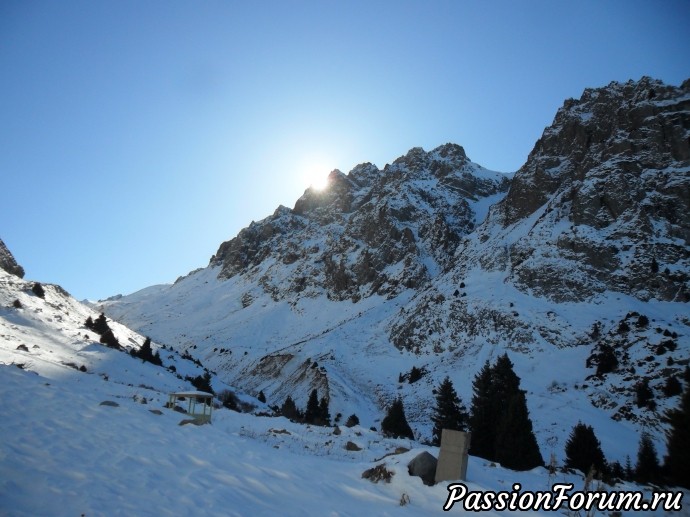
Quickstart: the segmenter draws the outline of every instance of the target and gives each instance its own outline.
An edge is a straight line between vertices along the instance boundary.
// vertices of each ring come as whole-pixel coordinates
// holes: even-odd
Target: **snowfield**
[[[55,286],[45,285],[45,301],[30,293],[30,283],[0,272],[0,369],[2,437],[0,444],[0,515],[17,517],[102,516],[132,516],[381,515],[440,515],[449,493],[444,483],[429,488],[417,477],[408,476],[407,463],[424,450],[438,457],[438,449],[414,441],[386,439],[368,428],[339,426],[340,435],[332,428],[295,424],[284,418],[234,412],[223,408],[215,410],[211,426],[178,425],[185,416],[164,407],[170,392],[192,387],[168,371],[84,338],[83,319],[95,313]],[[551,476],[544,467],[518,473],[470,456],[467,485],[470,491],[510,491],[514,483],[520,483],[524,490],[547,490],[555,483],[573,483],[577,491],[585,483],[580,475],[557,473]],[[382,463],[394,473],[390,483],[373,483],[361,477],[364,471]],[[194,374],[197,366],[159,348],[165,363]],[[141,344],[144,338],[113,322],[120,340]],[[239,391],[241,400],[255,403],[257,413],[267,412],[266,406]],[[461,504],[455,504],[450,513],[464,514]],[[21,309],[10,307],[16,298],[23,304]],[[214,380],[216,391],[229,388]],[[349,441],[362,450],[346,450]],[[560,410],[565,417],[571,409],[562,406]],[[618,485],[617,490],[637,487]],[[674,515],[690,515],[686,509]],[[84,365],[85,372],[74,367]]]

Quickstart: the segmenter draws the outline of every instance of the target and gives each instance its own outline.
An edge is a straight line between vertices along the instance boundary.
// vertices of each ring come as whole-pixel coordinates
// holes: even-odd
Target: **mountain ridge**
[[[559,419],[558,404],[575,404],[604,430],[614,421],[663,431],[660,416],[674,401],[662,395],[664,381],[690,362],[687,309],[688,273],[690,266],[688,191],[690,184],[689,81],[678,88],[645,78],[585,91],[579,101],[567,100],[515,176],[497,176],[469,160],[461,147],[450,143],[428,152],[416,147],[382,170],[364,163],[348,174],[332,171],[328,190],[307,190],[292,209],[280,206],[272,216],[253,224],[219,247],[208,267],[180,279],[176,284],[103,304],[107,314],[182,350],[193,351],[229,382],[265,393],[270,402],[279,405],[288,393],[302,406],[312,388],[329,394],[332,410],[346,415],[359,406],[363,423],[376,424],[386,404],[402,394],[417,437],[429,434],[429,401],[435,382],[449,374],[466,402],[471,392],[471,378],[484,362],[508,350],[528,392],[528,402],[541,448],[548,451],[575,423]],[[620,369],[597,376],[597,361],[603,346],[612,346],[619,359]],[[651,383],[657,407],[637,407],[634,387],[644,379]],[[415,385],[398,381],[414,365],[429,373]],[[665,333],[676,334],[674,350],[658,354]],[[645,327],[634,326],[642,314],[652,323]],[[616,451],[615,439],[606,443]]]

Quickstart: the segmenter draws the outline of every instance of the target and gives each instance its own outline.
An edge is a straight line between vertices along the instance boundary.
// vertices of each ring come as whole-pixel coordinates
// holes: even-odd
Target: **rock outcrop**
[[[678,88],[647,78],[635,82],[613,83],[603,88],[585,90],[580,100],[568,99],[535,146],[527,161],[516,174],[506,198],[496,206],[491,219],[478,233],[485,238],[495,234],[496,224],[514,234],[506,243],[506,253],[491,258],[485,253],[481,260],[489,266],[508,269],[512,280],[524,290],[559,300],[581,300],[606,290],[613,290],[644,299],[690,301],[690,176],[690,80]]]
[[[12,254],[6,246],[4,242],[0,238],[0,268],[7,272],[20,278],[24,278],[24,270],[16,261]]]

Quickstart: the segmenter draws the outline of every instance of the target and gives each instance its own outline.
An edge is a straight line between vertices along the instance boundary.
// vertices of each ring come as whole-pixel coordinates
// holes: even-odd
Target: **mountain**
[[[585,91],[579,100],[567,99],[516,174],[493,173],[470,161],[461,147],[450,143],[428,152],[417,147],[382,169],[366,163],[345,174],[333,170],[325,191],[307,190],[292,209],[280,206],[273,215],[251,225],[220,246],[207,267],[179,279],[172,285],[157,286],[102,303],[102,309],[111,317],[199,359],[226,381],[256,395],[263,390],[270,404],[280,405],[288,394],[303,408],[312,388],[330,400],[332,415],[357,413],[364,426],[378,426],[386,405],[402,394],[409,420],[418,438],[429,439],[432,391],[447,374],[466,403],[471,399],[471,380],[484,363],[507,351],[523,384],[540,448],[562,458],[564,439],[579,419],[594,426],[607,456],[620,461],[633,454],[640,429],[656,430],[657,449],[664,450],[662,412],[677,404],[677,397],[664,394],[664,385],[690,362],[688,330],[690,207],[690,81],[678,87],[644,78]],[[638,399],[641,384],[649,384],[653,401]],[[424,372],[421,381],[407,383],[412,366]]]

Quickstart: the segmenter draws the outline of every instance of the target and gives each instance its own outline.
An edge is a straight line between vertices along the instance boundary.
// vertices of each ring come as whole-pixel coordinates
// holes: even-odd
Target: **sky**
[[[511,1],[200,1],[79,1],[5,0],[0,5],[0,236],[32,280],[59,284],[79,299],[99,299],[170,281],[206,264],[222,242],[233,238],[242,228],[273,213],[279,205],[292,207],[307,187],[324,179],[332,168],[347,172],[363,161],[383,167],[416,146],[429,150],[448,141],[462,145],[470,159],[492,170],[517,171],[566,98],[579,98],[584,88],[648,76],[679,86],[690,74],[690,2],[624,0],[563,2],[547,0]]]

